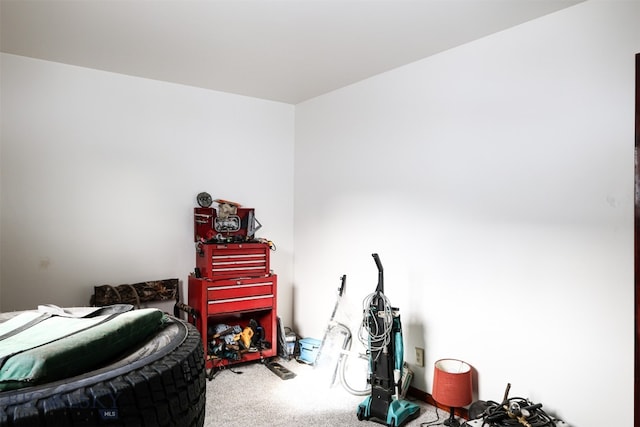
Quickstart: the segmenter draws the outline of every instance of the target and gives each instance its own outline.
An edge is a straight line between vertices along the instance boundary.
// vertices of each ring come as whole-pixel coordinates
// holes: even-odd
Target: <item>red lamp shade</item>
[[[472,374],[470,365],[460,360],[452,359],[442,359],[435,362],[434,376],[432,392],[432,396],[435,401],[446,406],[460,408],[472,403]]]

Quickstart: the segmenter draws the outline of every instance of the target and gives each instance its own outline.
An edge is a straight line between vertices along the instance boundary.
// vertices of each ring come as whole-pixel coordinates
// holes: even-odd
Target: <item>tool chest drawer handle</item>
[[[212,291],[230,289],[238,289],[263,286],[269,287],[273,286],[273,283],[269,282],[264,282],[266,283],[244,284],[235,285],[219,286],[213,286],[207,287],[207,291]]]
[[[208,304],[224,304],[228,303],[235,302],[249,301],[258,299],[273,298],[273,294],[268,294],[270,295],[263,295],[247,297],[239,298],[233,298],[221,300],[212,300],[208,301]]]

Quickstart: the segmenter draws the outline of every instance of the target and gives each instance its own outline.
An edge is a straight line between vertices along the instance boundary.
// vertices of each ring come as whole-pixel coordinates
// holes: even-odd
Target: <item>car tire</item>
[[[0,426],[59,427],[81,426],[158,427],[202,427],[204,423],[206,388],[206,376],[204,354],[201,338],[195,326],[170,316],[168,324],[143,344],[112,364],[84,374],[59,381],[0,393]]]

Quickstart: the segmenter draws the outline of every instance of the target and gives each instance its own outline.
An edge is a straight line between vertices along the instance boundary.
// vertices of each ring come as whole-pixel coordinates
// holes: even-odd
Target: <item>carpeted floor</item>
[[[298,362],[279,359],[279,363],[296,374],[295,378],[283,380],[272,372],[264,365],[257,362],[235,366],[229,369],[219,371],[212,380],[207,382],[206,414],[205,427],[276,427],[280,426],[331,427],[362,427],[383,425],[373,421],[359,421],[356,414],[358,405],[365,397],[351,395],[339,384],[331,387],[325,371]],[[420,415],[404,425],[412,427],[440,424],[448,415],[439,410],[437,414],[435,408],[423,402],[413,401],[421,406]]]

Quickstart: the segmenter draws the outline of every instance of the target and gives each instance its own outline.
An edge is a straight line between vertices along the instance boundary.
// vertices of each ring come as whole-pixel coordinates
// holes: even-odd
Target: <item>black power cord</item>
[[[444,423],[440,421],[440,419],[438,409],[437,405],[436,407],[435,405],[435,410],[436,416],[435,420],[427,421],[421,423],[420,426],[421,427],[430,427],[438,425]]]
[[[515,397],[506,399],[501,403],[489,401],[483,415],[483,426],[498,427],[529,426],[527,427],[556,427],[555,419],[548,415],[542,408],[542,404],[534,404],[527,399]]]

